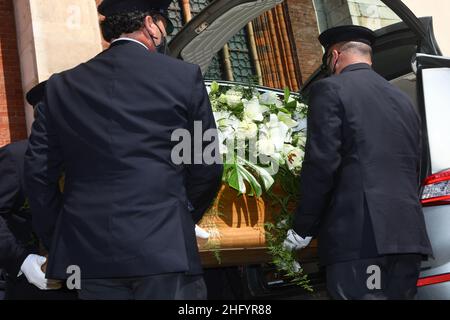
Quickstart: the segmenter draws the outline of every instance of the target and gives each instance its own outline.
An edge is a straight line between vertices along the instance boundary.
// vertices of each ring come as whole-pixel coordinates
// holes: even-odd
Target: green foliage
[[[283,195],[279,195],[268,191],[269,198],[272,199],[274,205],[280,207],[280,212],[276,217],[274,223],[269,222],[265,224],[267,246],[273,260],[272,261],[278,271],[293,283],[312,293],[313,291],[307,275],[297,262],[296,252],[288,250],[283,247],[283,243],[287,236],[287,232],[292,228],[293,220],[293,216],[288,207],[290,202],[298,200],[298,177],[294,176],[289,170],[284,169],[279,172],[276,183],[282,187],[283,191]]]

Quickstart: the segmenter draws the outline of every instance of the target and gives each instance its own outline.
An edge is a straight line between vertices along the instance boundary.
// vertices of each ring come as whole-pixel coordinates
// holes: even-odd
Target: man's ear
[[[332,62],[335,63],[335,62],[339,56],[339,51],[335,48],[334,50],[333,48],[332,54],[333,58]]]
[[[144,22],[144,28],[149,32],[150,36],[155,37],[157,37],[158,36],[155,31],[155,28],[152,27],[155,23],[152,17],[150,16],[146,16]]]

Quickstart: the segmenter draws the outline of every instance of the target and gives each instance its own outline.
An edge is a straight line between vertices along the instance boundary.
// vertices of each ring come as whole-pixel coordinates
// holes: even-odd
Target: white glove
[[[21,267],[21,272],[24,274],[28,281],[30,283],[42,290],[56,290],[61,288],[61,284],[60,281],[54,280],[49,280],[45,278],[45,274],[42,271],[42,265],[46,262],[46,258],[38,255],[30,254],[26,258]]]
[[[195,227],[196,238],[197,237],[201,239],[208,239],[210,236],[208,232],[197,225]]]
[[[294,230],[293,231],[292,229],[288,231],[286,240],[284,241],[283,246],[285,249],[293,251],[302,249],[306,247],[311,243],[312,237],[309,237],[303,238],[297,234]]]

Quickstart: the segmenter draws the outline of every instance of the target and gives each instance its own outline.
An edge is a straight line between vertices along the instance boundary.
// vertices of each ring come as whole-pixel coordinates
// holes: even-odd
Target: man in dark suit
[[[47,259],[39,253],[39,242],[33,237],[31,212],[27,205],[26,194],[24,190],[24,163],[25,155],[28,145],[28,140],[22,140],[10,144],[0,149],[0,174],[2,178],[0,182],[0,268],[5,268],[7,273],[6,300],[50,300],[75,299],[74,293],[66,290],[48,291],[61,287],[61,284],[45,279],[45,275],[41,269]],[[27,101],[34,106],[43,96],[44,82],[31,90],[27,95]]]
[[[209,130],[216,133],[214,118],[199,67],[157,53],[156,48],[161,35],[157,20],[164,16],[170,1],[126,0],[104,0],[98,11],[107,17],[102,25],[103,30],[113,40],[110,48],[89,61],[71,70],[53,75],[47,83],[44,102],[38,105],[26,158],[27,187],[33,190],[30,200],[35,230],[49,252],[47,276],[52,279],[68,278],[67,267],[78,266],[81,272],[81,289],[78,296],[83,299],[203,299],[206,295],[194,228],[215,197],[221,182],[222,164],[206,161],[207,150],[216,150],[210,156],[220,159],[217,139],[207,143],[202,140],[203,133]],[[194,151],[183,155],[192,161],[176,164],[172,157],[172,151],[177,144],[172,138],[172,133],[183,128],[193,139]],[[65,175],[64,197],[58,190],[58,178],[63,168]]]
[[[371,30],[356,26],[344,26],[328,30],[319,37],[326,50],[324,61],[332,76],[314,84],[311,90],[305,158],[301,175],[301,197],[299,206],[295,214],[294,226],[285,242],[287,248],[300,249],[308,245],[311,237],[318,237],[321,264],[326,266],[328,288],[332,297],[338,299],[412,299],[415,295],[422,257],[432,254],[419,197],[419,171],[421,155],[421,144],[420,119],[408,97],[402,92],[372,70],[372,46],[375,36]]]
[[[31,214],[26,207],[26,201],[23,186],[23,169],[24,157],[28,144],[27,140],[23,140],[8,145],[0,149],[0,175],[2,178],[0,184],[0,267],[5,269],[8,275],[7,280],[6,299],[16,299],[21,298],[17,288],[20,284],[24,283],[29,287],[28,280],[36,287],[35,291],[39,291],[39,289],[47,289],[48,285],[44,275],[40,268],[45,262],[45,257],[39,256],[37,246],[33,244],[31,222]],[[22,277],[23,271],[33,270],[32,274],[26,273]]]

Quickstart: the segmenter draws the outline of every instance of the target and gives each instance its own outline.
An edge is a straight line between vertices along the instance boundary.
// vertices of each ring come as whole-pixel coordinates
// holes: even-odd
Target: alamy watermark
[[[379,266],[375,265],[372,265],[368,267],[366,272],[369,276],[366,282],[367,288],[370,290],[381,290],[381,270]]]
[[[204,164],[208,165],[217,164],[233,164],[238,159],[252,165],[260,165],[267,166],[267,172],[273,176],[279,171],[279,161],[271,156],[261,153],[258,147],[261,143],[261,133],[259,137],[257,133],[246,134],[238,135],[234,138],[226,139],[225,145],[221,145],[218,129],[210,129],[203,131],[203,125],[201,121],[195,121],[194,124],[193,132],[186,129],[176,129],[172,134],[171,141],[178,143],[172,148],[171,157],[172,164],[181,165],[200,165]],[[229,152],[221,152],[221,148],[225,148]],[[275,133],[277,128],[273,128]]]
[[[66,272],[69,276],[66,281],[66,285],[69,290],[80,290],[81,288],[81,268],[76,265],[72,265],[67,268]]]

